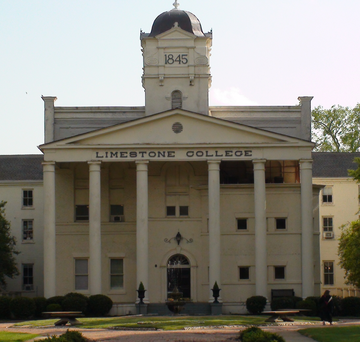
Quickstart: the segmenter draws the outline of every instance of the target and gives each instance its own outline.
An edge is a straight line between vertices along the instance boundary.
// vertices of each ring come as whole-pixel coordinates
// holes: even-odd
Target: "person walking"
[[[329,290],[326,290],[320,299],[319,303],[320,309],[320,317],[323,322],[323,325],[325,325],[327,320],[332,326],[332,322],[333,304],[333,299],[331,295]]]

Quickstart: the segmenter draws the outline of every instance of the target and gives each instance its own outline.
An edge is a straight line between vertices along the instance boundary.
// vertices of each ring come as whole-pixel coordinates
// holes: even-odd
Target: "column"
[[[43,178],[44,200],[44,296],[47,298],[52,297],[56,295],[56,235],[55,212],[55,162],[43,162]]]
[[[149,285],[148,274],[148,261],[149,257],[148,248],[148,161],[136,161],[137,175],[137,211],[136,234],[137,279],[137,288],[142,281],[146,290],[145,294],[144,303],[148,302]]]
[[[254,172],[254,197],[255,227],[255,267],[256,289],[256,295],[267,297],[267,238],[266,215],[266,198],[265,175],[265,164],[266,160],[260,159],[258,160],[253,160]]]
[[[54,104],[57,99],[56,97],[52,96],[42,96],[42,98],[44,102],[44,124],[45,128],[44,133],[44,142],[47,143],[54,141],[54,123],[55,111]]]
[[[314,271],[313,248],[313,211],[312,204],[313,200],[312,191],[312,160],[300,160],[301,193],[301,209],[302,247],[302,297],[305,298],[310,296],[314,296]]]
[[[97,161],[90,161],[89,163],[89,287],[91,295],[100,294],[102,293],[101,281],[102,279],[101,244],[101,162]]]
[[[220,161],[208,161],[208,193],[209,215],[209,290],[210,294],[209,301],[213,302],[212,290],[215,280],[221,289],[221,247],[220,224]]]

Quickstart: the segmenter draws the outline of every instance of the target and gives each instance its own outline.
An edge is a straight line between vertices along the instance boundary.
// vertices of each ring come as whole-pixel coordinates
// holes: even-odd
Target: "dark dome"
[[[176,9],[169,10],[171,11],[164,12],[157,17],[154,22],[149,37],[154,37],[158,35],[171,29],[177,21],[180,28],[197,36],[204,36],[202,29],[201,24],[199,20],[195,15],[190,12],[185,11]]]

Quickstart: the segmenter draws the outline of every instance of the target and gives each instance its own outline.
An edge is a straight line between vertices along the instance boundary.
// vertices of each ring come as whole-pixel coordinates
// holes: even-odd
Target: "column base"
[[[136,312],[137,314],[141,314],[146,315],[148,311],[148,305],[146,304],[136,304]]]
[[[222,315],[222,308],[223,304],[221,303],[212,303],[210,304],[211,306],[211,315]]]

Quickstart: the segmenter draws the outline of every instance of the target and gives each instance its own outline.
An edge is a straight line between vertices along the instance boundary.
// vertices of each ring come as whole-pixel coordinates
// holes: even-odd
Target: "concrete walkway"
[[[20,327],[13,327],[13,323],[2,323],[0,326],[0,331],[4,331],[30,333],[38,334],[42,336],[35,339],[36,340],[49,336],[60,335],[64,333],[67,329],[81,331],[85,337],[98,342],[191,342],[223,342],[238,341],[239,331],[243,330],[238,327],[227,327],[220,329],[196,329],[176,331],[129,331],[106,329],[85,329],[77,327],[54,327],[56,326],[38,328]],[[297,332],[296,330],[313,327],[323,327],[320,321],[319,323],[307,325],[303,324],[283,324],[261,327],[263,330],[275,332],[284,337],[286,342],[310,342],[314,340],[304,336]],[[335,326],[360,325],[360,320],[345,320],[334,323]]]

